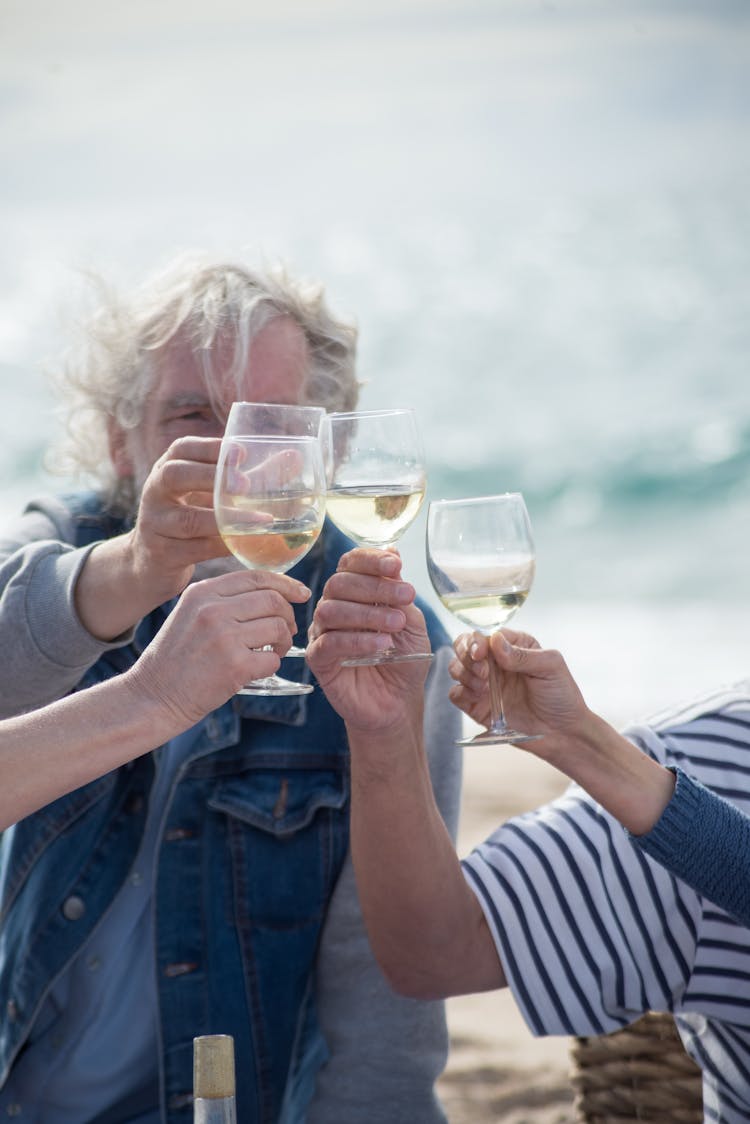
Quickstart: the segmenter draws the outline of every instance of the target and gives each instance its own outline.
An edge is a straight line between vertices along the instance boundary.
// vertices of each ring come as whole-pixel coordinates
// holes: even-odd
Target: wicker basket
[[[630,1124],[634,1120],[665,1124],[703,1124],[701,1070],[686,1053],[671,1015],[650,1012],[629,1026],[607,1035],[576,1038],[571,1047],[571,1080],[576,1093],[575,1106],[578,1120],[587,1124]]]

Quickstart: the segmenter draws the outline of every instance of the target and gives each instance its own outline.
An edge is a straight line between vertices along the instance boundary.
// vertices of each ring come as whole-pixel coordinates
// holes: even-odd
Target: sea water
[[[590,703],[618,723],[750,671],[746,640],[750,481],[750,154],[748,148],[750,25],[744,3],[599,5],[420,1],[308,6],[285,0],[273,10],[222,0],[202,14],[172,2],[133,6],[117,17],[84,0],[63,12],[49,0],[9,5],[4,45],[2,210],[0,214],[0,517],[9,517],[31,493],[62,486],[41,463],[59,428],[45,370],[59,367],[73,319],[87,299],[86,269],[127,286],[187,248],[253,260],[282,258],[297,273],[323,279],[333,307],[358,319],[361,407],[414,406],[423,428],[429,499],[521,490],[526,498],[538,546],[536,583],[514,624],[564,652]],[[424,511],[400,541],[406,569],[454,634],[459,629],[431,592],[424,567]]]

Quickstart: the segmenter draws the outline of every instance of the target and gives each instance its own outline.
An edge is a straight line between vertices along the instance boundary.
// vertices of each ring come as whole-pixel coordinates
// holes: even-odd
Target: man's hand
[[[111,640],[124,633],[154,608],[180,593],[190,581],[196,563],[229,554],[217,530],[212,501],[214,478],[221,438],[184,437],[175,441],[153,466],[144,484],[135,525],[132,531],[98,544],[90,553],[76,584],[75,603],[82,625],[98,639]]]
[[[428,661],[388,663],[370,666],[343,667],[342,660],[377,654],[392,646],[402,653],[429,652],[429,642],[422,614],[414,604],[414,587],[401,579],[401,559],[396,552],[359,548],[341,556],[337,571],[328,581],[317,605],[308,638],[307,659],[330,702],[351,728],[374,731],[385,729],[408,716],[412,720],[421,715],[423,690]]]
[[[182,595],[177,606],[159,633],[129,673],[137,699],[152,701],[175,717],[178,726],[186,728],[226,701],[250,680],[273,674],[291,645],[296,628],[292,604],[306,602],[311,594],[305,585],[287,576],[268,572],[242,570],[192,584]],[[273,651],[261,650],[269,644]]]
[[[136,523],[132,533],[131,550],[134,570],[142,579],[159,590],[155,606],[180,592],[189,583],[195,563],[229,553],[218,532],[213,510],[213,490],[215,471],[221,442],[219,438],[184,437],[176,440],[154,465],[143,487]]]

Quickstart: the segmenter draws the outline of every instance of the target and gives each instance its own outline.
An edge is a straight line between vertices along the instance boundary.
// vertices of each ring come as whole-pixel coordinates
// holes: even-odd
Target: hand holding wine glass
[[[398,660],[379,665],[376,660],[367,660],[366,667],[356,663],[361,654],[384,649],[385,645],[398,637],[399,653],[424,652],[430,645],[424,615],[416,604],[416,590],[402,575],[402,560],[396,552],[358,547],[341,556],[335,574],[329,578],[317,603],[309,635],[308,661],[329,702],[352,729],[373,731],[386,727],[394,728],[407,715],[421,710],[428,661]],[[367,639],[370,629],[374,639]]]
[[[434,502],[430,504],[427,531],[427,562],[430,579],[442,603],[460,620],[489,637],[512,618],[528,596],[535,574],[535,554],[529,516],[521,493],[507,493],[501,495]],[[499,675],[495,661],[489,656],[489,683],[491,711],[489,729],[472,738],[464,739],[459,744],[490,744],[519,743],[540,736],[510,729],[504,719]]]
[[[417,516],[423,502],[426,484],[424,462],[415,415],[411,409],[386,410],[328,414],[324,419],[321,432],[327,479],[327,512],[332,521],[358,545],[385,548],[393,546]],[[370,656],[364,656],[345,661],[345,666],[353,666],[432,658],[429,652],[400,653],[393,649]]]
[[[218,528],[224,542],[234,556],[248,568],[285,573],[311,549],[320,534],[325,514],[325,479],[319,442],[315,437],[281,436],[237,436],[229,434],[222,439],[215,480],[214,509]],[[313,689],[311,685],[292,682],[274,675],[247,685],[240,693],[266,695],[307,693]]]

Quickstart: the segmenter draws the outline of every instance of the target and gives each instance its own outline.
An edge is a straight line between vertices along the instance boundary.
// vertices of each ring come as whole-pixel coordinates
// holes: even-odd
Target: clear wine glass
[[[233,402],[228,416],[225,429],[225,436],[302,436],[319,437],[321,422],[326,412],[322,407],[274,403],[242,402]],[[284,656],[294,658],[305,658],[306,648],[293,644]]]
[[[420,437],[414,412],[408,408],[328,414],[323,420],[321,434],[327,478],[327,512],[332,521],[358,545],[387,548],[395,544],[417,515],[424,500],[426,477]],[[358,657],[343,661],[344,666],[362,666],[431,658],[430,652],[400,653],[393,648],[374,655]]]
[[[491,496],[431,502],[428,512],[426,548],[428,573],[435,590],[443,605],[459,620],[489,637],[511,619],[527,598],[535,573],[535,553],[530,521],[524,500],[519,492]],[[491,717],[489,729],[470,738],[460,739],[459,745],[483,745],[518,743],[540,737],[509,728],[504,718],[498,668],[491,657],[489,663],[489,682]]]
[[[238,401],[232,404],[227,419],[224,436],[303,436],[318,437],[322,419],[326,415],[323,407],[274,403],[262,403]]]
[[[315,436],[242,436],[229,434],[222,439],[214,484],[214,510],[219,532],[232,554],[247,568],[285,573],[307,554],[319,536],[325,516],[325,477],[320,444]],[[238,693],[256,695],[308,694],[313,687],[273,675],[248,684]]]

